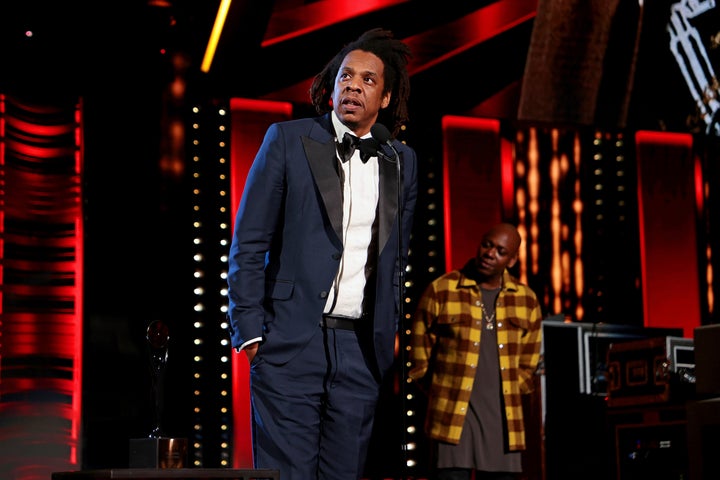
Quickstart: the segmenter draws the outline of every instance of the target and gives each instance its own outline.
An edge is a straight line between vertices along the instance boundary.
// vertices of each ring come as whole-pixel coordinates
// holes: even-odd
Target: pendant
[[[494,323],[492,322],[488,322],[490,323],[486,323],[486,330],[493,330],[494,328]]]

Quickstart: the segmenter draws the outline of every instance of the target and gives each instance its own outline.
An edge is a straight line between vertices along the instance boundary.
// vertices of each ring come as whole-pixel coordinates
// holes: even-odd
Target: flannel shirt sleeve
[[[431,283],[426,289],[420,298],[413,319],[412,328],[410,358],[411,360],[411,366],[408,376],[416,382],[421,391],[427,393],[431,379],[427,375],[433,350],[436,340],[436,335],[431,331],[438,314],[439,305],[435,289],[435,284]]]
[[[535,388],[535,383],[533,378],[536,372],[540,359],[542,332],[542,317],[541,306],[535,297],[534,302],[530,311],[529,328],[527,332],[522,338],[519,353],[519,373],[521,381],[519,386],[521,393],[525,394],[533,392]]]

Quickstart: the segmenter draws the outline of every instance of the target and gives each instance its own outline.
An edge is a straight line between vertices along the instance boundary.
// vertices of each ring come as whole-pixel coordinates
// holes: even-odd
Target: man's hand
[[[249,362],[252,363],[253,360],[257,352],[259,346],[259,342],[256,342],[244,348],[243,350],[246,354]]]

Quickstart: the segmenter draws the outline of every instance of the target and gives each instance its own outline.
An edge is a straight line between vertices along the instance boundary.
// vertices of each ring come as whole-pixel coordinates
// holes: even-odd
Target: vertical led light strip
[[[216,146],[218,155],[216,162],[217,173],[216,201],[214,207],[218,219],[216,223],[217,245],[220,250],[218,269],[214,277],[217,287],[213,289],[213,318],[225,319],[227,314],[227,253],[231,241],[232,227],[230,184],[230,148],[229,141],[231,133],[229,108],[224,106],[216,109],[218,142]],[[219,377],[214,380],[222,387],[219,393],[216,415],[220,420],[220,440],[219,451],[221,468],[232,467],[232,440],[233,436],[232,425],[233,414],[232,377],[232,368],[230,343],[227,331],[228,324],[224,320],[216,327],[218,328],[215,347],[219,349],[217,357],[220,367],[213,373]]]
[[[191,466],[213,468],[231,466],[232,405],[230,352],[224,320],[226,312],[226,255],[231,231],[229,209],[229,116],[226,107],[213,103],[195,106],[192,111],[190,148],[191,152],[193,228],[193,258],[195,266],[193,342],[193,425],[193,436],[190,447]]]
[[[416,424],[423,416],[419,409],[422,404],[418,404],[415,391],[411,388],[412,382],[408,374],[412,366],[409,358],[411,347],[410,343],[412,332],[412,313],[416,307],[412,300],[417,298],[421,292],[416,290],[416,276],[413,268],[416,257],[412,248],[408,252],[408,258],[404,273],[405,277],[403,301],[403,316],[400,320],[398,339],[399,346],[404,347],[396,349],[396,354],[402,367],[399,373],[402,384],[399,395],[403,396],[402,401],[404,418],[402,424],[402,450],[404,454],[404,468],[409,472],[416,471],[418,464],[418,441],[424,433],[422,423]],[[437,202],[440,186],[430,168],[425,181],[420,183],[426,188],[425,195],[427,202],[428,226],[429,230],[422,242],[425,247],[421,249],[421,253],[428,256],[430,270],[436,269],[439,258],[437,247],[439,236],[437,230],[442,223],[437,215],[442,213],[442,209],[438,208]],[[407,128],[403,126],[402,130],[403,134]]]
[[[439,163],[435,157],[427,157],[422,160],[426,163],[425,177],[418,177],[419,191],[418,195],[425,207],[416,209],[413,233],[406,272],[405,340],[405,373],[413,367],[409,361],[412,314],[416,308],[416,303],[410,303],[410,299],[418,300],[429,282],[445,271],[444,256],[443,229],[445,229],[443,203],[443,187],[441,169],[445,163]],[[428,450],[428,441],[425,435],[423,422],[425,417],[425,394],[418,389],[410,378],[406,376],[404,395],[405,417],[403,418],[405,458],[405,468],[409,475],[399,478],[416,478],[431,467],[428,462],[431,460],[425,454]]]
[[[190,445],[190,462],[193,467],[203,467],[204,438],[202,417],[204,413],[202,401],[203,361],[203,355],[200,345],[205,327],[204,317],[198,310],[202,306],[206,293],[202,269],[197,266],[194,272],[194,296],[195,300],[193,330],[194,345],[192,360],[193,435]],[[197,263],[205,246],[204,236],[201,230],[202,224],[201,191],[199,182],[202,177],[201,162],[205,158],[201,153],[202,140],[200,136],[201,128],[204,124],[201,114],[202,110],[201,106],[195,106],[192,110],[190,149],[191,155],[192,199],[193,260]]]

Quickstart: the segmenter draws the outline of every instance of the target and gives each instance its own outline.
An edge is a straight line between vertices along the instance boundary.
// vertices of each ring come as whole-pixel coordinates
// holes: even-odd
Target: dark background
[[[593,64],[583,36],[590,29],[573,18],[590,19],[598,12],[578,2],[566,2],[566,18],[554,27],[571,39],[527,79],[526,68],[533,57],[532,42],[554,31],[534,31],[534,16],[503,22],[497,17],[534,2],[492,1],[388,1],[358,14],[346,3],[285,1],[234,1],[210,73],[198,71],[219,1],[171,1],[69,2],[28,0],[5,2],[0,7],[0,92],[33,104],[54,104],[81,98],[84,118],[85,328],[83,467],[123,466],[127,458],[127,438],[145,437],[152,429],[153,419],[146,327],[156,319],[168,324],[171,337],[166,375],[165,428],[170,435],[191,436],[192,424],[186,416],[193,398],[186,385],[192,359],[186,352],[192,341],[192,260],[191,195],[187,153],[170,150],[164,140],[173,119],[190,126],[189,113],[193,105],[225,105],[231,97],[291,101],[295,115],[311,114],[306,83],[344,43],[376,25],[393,30],[398,38],[412,38],[416,45],[411,98],[411,121],[403,137],[426,161],[422,173],[439,173],[442,144],[440,125],[442,115],[467,115],[516,121],[525,81],[545,84],[544,102],[525,112],[525,119],[564,125],[660,130],[698,133],[692,99],[669,49],[667,31],[669,1],[648,2],[642,13],[623,6],[605,25],[608,29],[607,61]],[[719,66],[717,40],[718,11],[696,20],[714,67]],[[589,68],[600,87],[596,96],[588,99],[574,79]],[[387,385],[387,408],[380,417],[397,423],[397,385]],[[438,273],[418,266],[412,295],[419,294],[423,285]],[[596,112],[589,114],[568,99],[567,92],[572,91]],[[379,447],[369,468],[382,470],[385,452]],[[179,100],[169,94],[179,77],[186,88]],[[263,40],[287,31],[290,38],[265,46]],[[630,98],[627,116],[620,113],[617,98]],[[493,21],[507,27],[482,36]],[[427,260],[428,264],[443,265],[441,256]],[[478,16],[488,23],[466,22]],[[551,90],[561,76],[561,90]],[[322,24],[317,7],[327,16]]]

